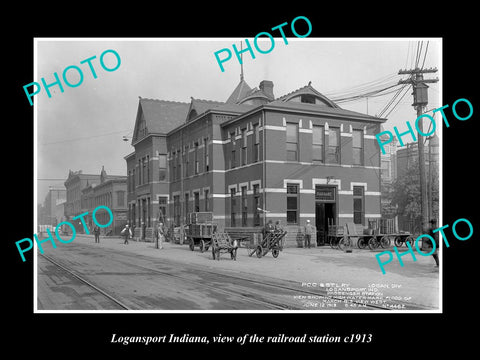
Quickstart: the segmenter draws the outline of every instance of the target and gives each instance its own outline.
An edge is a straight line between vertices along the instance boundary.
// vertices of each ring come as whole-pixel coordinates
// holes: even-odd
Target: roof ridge
[[[308,87],[312,87],[310,86],[312,85],[308,84],[306,85],[305,85],[288,93],[281,96],[275,99],[276,100],[278,100],[288,96],[291,94],[292,94],[298,91]]]
[[[213,103],[220,103],[222,104],[226,102],[224,102],[215,100],[201,99],[193,98],[192,96],[192,101],[199,101]]]
[[[162,102],[172,103],[183,104],[189,104],[188,102],[184,102],[172,100],[165,100],[161,99],[145,98],[139,97],[140,100],[145,100],[149,101]]]

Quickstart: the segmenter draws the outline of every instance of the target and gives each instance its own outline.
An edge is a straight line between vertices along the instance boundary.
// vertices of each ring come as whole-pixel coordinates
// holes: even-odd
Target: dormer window
[[[306,103],[315,104],[316,102],[315,96],[310,94],[304,94],[302,95],[301,96],[301,101],[302,103]]]

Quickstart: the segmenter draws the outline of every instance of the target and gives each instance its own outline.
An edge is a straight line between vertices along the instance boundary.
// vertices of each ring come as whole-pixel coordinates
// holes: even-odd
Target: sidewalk
[[[347,253],[324,246],[310,249],[300,248],[285,248],[276,259],[269,253],[260,259],[255,256],[249,257],[247,248],[239,248],[236,261],[231,260],[229,254],[222,254],[220,261],[213,260],[211,250],[201,253],[196,246],[193,253],[186,244],[182,245],[163,242],[163,249],[155,249],[155,243],[129,240],[129,244],[125,246],[123,238],[101,236],[99,245],[95,243],[93,235],[78,234],[73,242],[119,251],[123,251],[159,259],[164,259],[206,267],[210,270],[219,269],[227,273],[253,275],[291,281],[298,283],[299,288],[315,291],[315,287],[330,283],[351,287],[361,288],[376,287],[383,296],[399,296],[403,299],[407,296],[406,303],[417,305],[427,309],[438,309],[439,303],[439,271],[432,257],[416,256],[417,262],[413,261],[411,254],[403,257],[404,267],[401,267],[395,255],[391,263],[385,265],[386,274],[382,274],[375,255],[388,249],[382,249],[376,252],[368,250],[353,249],[352,253]],[[61,248],[69,244],[60,244]]]

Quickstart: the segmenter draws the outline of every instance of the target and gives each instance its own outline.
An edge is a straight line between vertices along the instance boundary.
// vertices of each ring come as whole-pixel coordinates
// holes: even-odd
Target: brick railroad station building
[[[190,103],[140,98],[132,141],[135,151],[126,156],[128,179],[128,219],[130,224],[152,228],[156,219],[161,218],[168,224],[180,225],[185,223],[187,214],[194,211],[211,211],[220,227],[263,227],[267,220],[279,220],[289,233],[286,245],[297,245],[295,236],[308,218],[317,229],[317,244],[322,243],[329,224],[342,224],[349,222],[367,225],[367,220],[380,217],[381,209],[380,194],[380,151],[374,135],[379,132],[383,119],[343,109],[316,90],[311,83],[278,98],[274,97],[272,81],[264,80],[253,90],[241,76],[240,82],[225,102],[191,99]]]

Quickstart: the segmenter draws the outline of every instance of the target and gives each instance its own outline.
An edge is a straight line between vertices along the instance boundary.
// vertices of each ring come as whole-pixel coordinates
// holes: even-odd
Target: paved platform
[[[192,264],[233,273],[268,277],[296,282],[305,288],[335,286],[340,290],[344,287],[366,288],[370,290],[374,288],[385,297],[392,297],[428,310],[439,310],[439,270],[431,256],[425,257],[417,255],[415,263],[409,254],[403,257],[404,267],[401,267],[395,256],[393,261],[385,266],[386,274],[382,273],[374,255],[386,249],[376,251],[355,249],[348,253],[325,246],[308,249],[302,248],[285,248],[276,259],[269,253],[260,259],[255,256],[249,257],[247,248],[239,248],[236,261],[231,260],[229,254],[222,254],[220,261],[213,260],[210,249],[202,254],[197,247],[192,252],[186,244],[182,245],[163,242],[163,249],[156,249],[154,243],[129,240],[129,244],[125,245],[121,237],[100,237],[100,243],[95,243],[93,235],[76,234],[75,242],[120,251],[124,251],[154,258]],[[58,248],[69,245],[58,243]],[[45,248],[45,252],[57,250]]]

